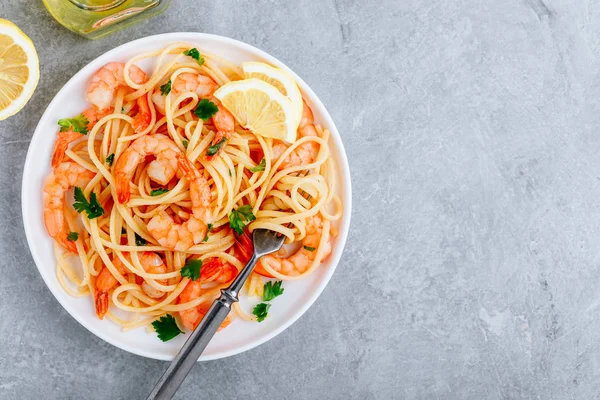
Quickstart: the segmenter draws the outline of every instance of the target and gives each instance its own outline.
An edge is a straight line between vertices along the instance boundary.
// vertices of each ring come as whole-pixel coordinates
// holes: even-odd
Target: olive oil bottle
[[[170,0],[42,0],[52,16],[61,24],[74,32],[91,39],[95,39],[151,17],[160,13],[168,7]]]

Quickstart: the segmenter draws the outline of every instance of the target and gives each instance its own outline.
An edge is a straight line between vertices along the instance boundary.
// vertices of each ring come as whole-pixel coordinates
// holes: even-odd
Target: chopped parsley
[[[164,342],[170,340],[183,333],[179,328],[173,316],[169,314],[167,314],[152,322],[152,324],[157,334],[159,339]]]
[[[70,232],[67,236],[67,240],[71,241],[72,242],[77,241],[79,237],[79,233],[75,232]]]
[[[147,245],[147,241],[142,237],[136,233],[135,234],[135,242],[137,246],[143,246]]]
[[[89,121],[84,116],[83,114],[79,114],[79,115],[73,118],[66,118],[58,120],[58,124],[60,127],[60,131],[63,132],[70,130],[86,135],[88,132],[87,125],[88,127]]]
[[[254,314],[257,318],[257,322],[261,322],[267,317],[269,308],[271,307],[271,303],[260,303],[255,306],[253,310],[253,316]]]
[[[304,249],[309,251],[313,252],[317,249],[315,247],[305,246],[303,246]]]
[[[254,172],[264,171],[266,167],[266,159],[263,158],[259,164],[255,167],[251,168],[250,169],[251,172],[256,173]]]
[[[187,149],[189,145],[189,141],[185,139],[182,139],[182,145],[183,145],[185,149]]]
[[[74,192],[74,197],[75,201],[73,204],[74,209],[79,213],[86,212],[88,219],[94,219],[99,217],[104,214],[104,210],[98,201],[95,193],[93,191],[90,195],[90,200],[88,201],[85,196],[82,189],[79,187],[75,187]]]
[[[204,242],[208,241],[208,235],[212,230],[213,226],[214,225],[210,223],[207,225],[208,229],[207,227],[207,232],[203,240],[201,241]]]
[[[185,266],[181,268],[180,273],[182,277],[189,277],[193,281],[197,281],[200,277],[200,273],[202,265],[202,261],[197,259],[192,259],[187,262]]]
[[[202,66],[203,65],[205,60],[198,50],[199,49],[193,48],[183,52],[183,54],[192,58],[196,60],[198,64],[198,65]]]
[[[245,221],[249,222],[255,220],[256,218],[252,212],[252,207],[249,205],[240,206],[237,210],[233,210],[229,215],[230,227],[236,231],[239,235],[243,235],[243,230],[246,226],[244,222]]]
[[[162,95],[167,95],[169,94],[171,90],[172,82],[170,79],[168,82],[160,86],[160,90]]]
[[[105,162],[110,166],[112,166],[114,161],[115,154],[113,153],[112,153],[106,158]]]
[[[221,141],[214,145],[208,147],[207,154],[208,156],[212,156],[215,155],[227,140],[227,138],[223,138]]]
[[[169,192],[169,189],[163,188],[158,188],[160,189],[155,189],[151,191],[150,195],[153,196],[158,196],[163,194]]]
[[[263,300],[266,301],[270,301],[284,293],[284,289],[281,288],[282,281],[278,281],[273,283],[274,282],[270,281],[264,284],[263,295]]]
[[[202,119],[202,120],[206,121],[213,116],[218,112],[218,106],[210,100],[206,99],[202,99],[197,105],[195,109],[194,108],[194,113],[197,117]]]

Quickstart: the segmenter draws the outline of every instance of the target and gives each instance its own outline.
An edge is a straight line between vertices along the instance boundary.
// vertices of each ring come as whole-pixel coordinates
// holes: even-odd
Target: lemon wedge
[[[289,98],[285,96],[274,86],[262,80],[252,78],[227,83],[214,92],[214,96],[221,101],[222,105],[233,115],[240,125],[258,135],[282,140],[292,144],[296,139],[296,132],[299,124],[294,107]]]
[[[297,120],[300,121],[302,115],[303,107],[302,95],[295,81],[285,70],[260,62],[246,62],[242,64],[245,79],[254,78],[262,80],[276,87],[281,93],[289,98],[294,107]]]
[[[13,115],[22,109],[31,97],[37,85],[39,78],[39,60],[33,43],[29,37],[24,33],[13,23],[5,19],[0,19],[0,121]]]

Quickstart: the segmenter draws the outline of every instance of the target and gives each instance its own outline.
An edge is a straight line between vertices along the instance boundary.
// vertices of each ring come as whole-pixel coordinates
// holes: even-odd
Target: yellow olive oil
[[[144,20],[160,13],[168,7],[170,0],[42,0],[52,16],[61,24],[74,32],[91,39],[96,39],[112,32],[122,29],[127,26]]]

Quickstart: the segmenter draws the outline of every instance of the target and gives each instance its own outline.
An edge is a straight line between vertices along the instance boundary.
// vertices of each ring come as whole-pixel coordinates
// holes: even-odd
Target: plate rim
[[[29,250],[35,265],[46,286],[64,310],[81,325],[91,333],[109,344],[127,352],[148,358],[167,361],[172,360],[172,357],[132,347],[124,343],[114,342],[102,331],[88,324],[84,319],[79,317],[77,312],[69,302],[63,302],[56,291],[60,289],[47,279],[41,269],[44,262],[34,249],[34,240],[28,227],[33,216],[26,210],[25,197],[28,177],[33,169],[34,156],[32,148],[35,138],[43,134],[40,122],[45,119],[58,100],[59,95],[65,88],[82,75],[87,74],[89,69],[101,58],[116,55],[125,47],[132,47],[139,43],[146,44],[155,40],[194,41],[210,40],[217,42],[224,42],[252,53],[274,65],[282,67],[291,74],[300,84],[302,90],[310,99],[312,104],[318,107],[323,118],[325,124],[332,133],[332,138],[336,146],[340,169],[339,174],[344,187],[341,189],[343,194],[344,216],[341,222],[336,246],[341,250],[331,260],[331,264],[327,271],[302,306],[294,310],[290,318],[265,335],[249,342],[242,346],[227,351],[223,351],[210,355],[201,355],[198,361],[207,361],[229,357],[252,349],[270,340],[281,333],[298,320],[314,303],[328,284],[340,261],[348,237],[352,210],[351,174],[346,152],[338,130],[326,107],[308,84],[283,62],[266,52],[256,47],[236,39],[214,34],[181,31],[147,36],[124,43],[100,54],[78,70],[55,94],[46,107],[37,124],[30,141],[23,169],[23,174],[21,184],[21,207],[23,224]],[[181,39],[181,36],[193,36],[193,39]]]

